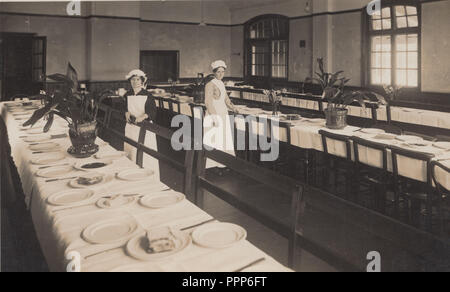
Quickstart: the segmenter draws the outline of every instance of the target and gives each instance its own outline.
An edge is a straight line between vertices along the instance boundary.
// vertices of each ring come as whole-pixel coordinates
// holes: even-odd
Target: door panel
[[[170,77],[173,80],[178,80],[179,76],[179,51],[141,51],[140,60],[140,66],[141,70],[145,72],[149,78],[150,82],[167,82]]]

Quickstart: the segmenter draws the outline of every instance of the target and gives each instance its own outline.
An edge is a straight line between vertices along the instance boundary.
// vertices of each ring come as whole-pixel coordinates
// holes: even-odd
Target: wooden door
[[[140,69],[146,73],[149,78],[149,81],[153,83],[158,82],[166,82],[170,79],[174,80],[174,81],[179,79],[179,51],[141,51],[140,58]]]

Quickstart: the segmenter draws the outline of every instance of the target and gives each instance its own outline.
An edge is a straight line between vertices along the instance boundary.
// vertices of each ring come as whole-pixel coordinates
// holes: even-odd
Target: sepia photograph
[[[298,272],[450,272],[450,0],[164,0],[120,1],[0,0],[0,206],[1,272],[164,272],[154,279],[172,288],[267,288],[281,281],[294,283]]]

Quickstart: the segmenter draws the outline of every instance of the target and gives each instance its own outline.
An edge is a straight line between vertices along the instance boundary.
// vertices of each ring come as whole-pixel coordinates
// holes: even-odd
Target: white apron
[[[206,123],[204,125],[204,144],[211,147],[229,154],[235,156],[233,136],[230,119],[227,106],[225,101],[227,96],[226,88],[223,82],[214,78],[211,82],[212,82],[219,88],[220,92],[220,99],[213,99],[212,104],[217,114],[217,118],[220,119],[219,126],[214,129]],[[207,159],[206,168],[221,167],[225,166],[209,159]],[[213,135],[208,138],[207,131],[214,131],[214,133],[222,135],[222,139],[218,138],[219,135]],[[208,118],[209,114],[207,113],[204,119]]]
[[[128,110],[133,116],[137,117],[142,116],[145,112],[145,105],[147,100],[147,96],[137,95],[139,96],[128,96]],[[154,179],[159,182],[160,179],[159,164],[158,160],[145,153],[144,152],[143,159],[143,167],[150,170],[154,171]],[[125,136],[137,142],[139,138],[140,127],[129,123],[127,123],[125,129]],[[151,149],[158,151],[157,146],[156,135],[152,132],[147,131],[146,134],[144,145]],[[137,149],[128,143],[124,143],[124,150],[127,154],[128,158],[133,161],[136,161]]]

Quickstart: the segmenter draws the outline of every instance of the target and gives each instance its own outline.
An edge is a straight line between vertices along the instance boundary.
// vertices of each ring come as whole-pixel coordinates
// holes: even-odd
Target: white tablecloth
[[[421,125],[446,129],[450,129],[450,113],[416,109],[399,107],[392,106],[391,109],[391,117],[392,121]],[[292,98],[290,97],[282,97],[283,105],[312,110],[319,110],[318,102]],[[371,109],[368,108],[364,109],[360,107],[350,106],[349,109],[349,115],[357,117],[368,118],[372,118]],[[269,102],[267,97],[263,93],[243,92],[243,98],[249,100],[263,102]],[[387,108],[384,106],[380,106],[377,110],[377,118],[381,121],[387,121]],[[241,92],[234,90],[231,94],[232,97],[239,98]],[[324,103],[324,108],[326,108],[326,103]]]
[[[167,188],[163,183],[151,179],[139,182],[126,182],[113,178],[111,182],[93,189],[95,194],[91,201],[91,205],[68,209],[48,204],[46,199],[52,195],[70,189],[66,181],[46,182],[46,179],[37,177],[35,173],[40,166],[31,164],[30,160],[40,154],[34,154],[20,136],[28,135],[19,129],[21,121],[17,121],[7,110],[4,103],[0,103],[0,112],[7,126],[12,155],[20,176],[28,205],[31,210],[33,221],[40,244],[51,271],[65,271],[68,263],[65,256],[74,251],[81,255],[81,271],[97,271],[128,270],[151,271],[200,271],[204,272],[219,271],[234,271],[262,257],[266,258],[265,265],[269,265],[271,271],[290,271],[246,240],[225,249],[211,249],[192,244],[182,251],[167,258],[151,262],[144,262],[130,257],[123,248],[108,250],[118,245],[91,244],[82,239],[81,235],[84,229],[94,223],[105,220],[136,220],[141,231],[145,229],[162,226],[169,226],[180,228],[191,226],[212,218],[211,216],[187,200],[168,208],[158,209],[150,209],[143,207],[137,202],[110,210],[97,208],[94,204],[101,196],[117,193],[139,193],[145,195]],[[113,175],[123,169],[138,167],[124,156],[101,172]],[[72,157],[65,152],[70,145],[69,137],[66,138],[51,140],[61,145],[61,152],[66,154],[66,163],[73,163],[80,160]],[[62,119],[57,118],[50,134],[67,132],[67,127]],[[100,152],[116,151],[99,139]],[[102,251],[106,252],[85,259],[85,257]],[[95,158],[87,158],[82,161],[91,161]]]
[[[324,130],[347,136],[359,136],[374,142],[386,144],[392,146],[404,147],[411,150],[433,154],[437,160],[442,160],[443,164],[450,166],[450,151],[445,151],[431,145],[424,147],[413,147],[397,140],[384,140],[374,139],[378,135],[370,134],[366,134],[359,132],[360,128],[349,126],[342,130],[331,130],[326,128],[324,119],[320,121],[304,119],[295,123],[290,129],[291,141],[291,145],[305,149],[313,149],[319,151],[323,151],[322,139],[319,131]],[[405,177],[421,181],[426,181],[426,164],[404,157],[399,157],[399,174]],[[373,149],[364,148],[360,152],[360,159],[369,165],[377,167],[381,166],[382,160],[380,153]],[[332,140],[328,140],[328,147],[329,153],[341,157],[346,156],[346,149],[344,143]],[[272,113],[258,108],[249,108],[243,106],[239,108],[239,114],[270,117]],[[439,168],[436,175],[439,182],[446,188],[450,190],[450,175]],[[287,142],[287,134],[285,128],[279,128],[274,135],[280,141]],[[264,126],[261,122],[258,126],[254,120],[252,123],[253,134],[264,133]],[[191,113],[188,102],[180,104],[183,114],[191,116]],[[245,120],[241,118],[237,120],[237,128],[241,131],[245,131]],[[388,156],[388,170],[393,172],[392,159],[389,151]],[[361,108],[353,107],[354,112],[360,112],[365,111]],[[352,159],[354,159],[353,146],[352,147]]]

